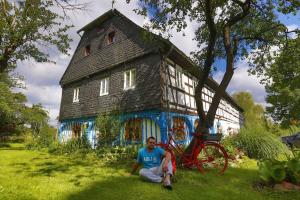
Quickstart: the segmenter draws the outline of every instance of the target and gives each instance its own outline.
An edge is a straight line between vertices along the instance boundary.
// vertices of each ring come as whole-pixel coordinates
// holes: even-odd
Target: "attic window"
[[[111,43],[115,42],[115,31],[113,31],[109,33],[108,36],[108,44],[113,44]]]
[[[91,51],[90,45],[86,45],[88,46],[85,46],[85,56],[86,56],[90,55]]]
[[[103,32],[103,28],[99,27],[96,29],[98,35],[99,34],[102,32]]]

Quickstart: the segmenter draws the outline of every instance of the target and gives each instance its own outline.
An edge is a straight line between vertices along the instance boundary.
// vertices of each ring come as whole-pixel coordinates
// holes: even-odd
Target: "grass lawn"
[[[128,174],[129,166],[121,163],[111,166],[105,166],[101,161],[90,155],[84,158],[80,157],[69,157],[52,155],[45,152],[32,151],[24,150],[23,144],[11,144],[10,147],[0,146],[0,199],[6,200],[11,199],[64,199],[68,200],[85,199],[99,199],[103,200],[108,199],[118,200],[135,199],[147,200],[160,199],[215,199],[245,200],[248,199],[254,200],[279,199],[295,200],[300,198],[299,192],[280,192],[269,189],[268,190],[258,191],[252,187],[253,183],[258,180],[256,162],[252,160],[247,161],[239,168],[231,168],[222,176],[216,176],[202,175],[196,171],[186,170],[179,170],[176,176],[176,183],[173,184],[173,191],[168,191],[162,188],[160,184],[149,183],[142,180],[137,176]]]

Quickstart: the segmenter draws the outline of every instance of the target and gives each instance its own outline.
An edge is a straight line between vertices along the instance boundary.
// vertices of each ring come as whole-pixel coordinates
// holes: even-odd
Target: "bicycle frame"
[[[194,143],[192,147],[191,153],[188,154],[183,151],[181,147],[177,144],[173,136],[174,129],[171,129],[168,134],[169,138],[167,143],[160,143],[156,145],[159,146],[163,148],[167,151],[171,153],[173,168],[173,173],[175,173],[176,169],[176,156],[174,155],[179,155],[180,159],[179,163],[184,167],[188,168],[192,168],[196,167],[203,175],[204,173],[203,163],[211,162],[215,159],[213,156],[209,156],[206,160],[198,160],[198,156],[202,150],[206,153],[206,147],[209,146],[213,146],[222,151],[225,159],[225,166],[222,171],[221,170],[219,174],[223,174],[227,167],[227,160],[228,156],[226,152],[223,147],[222,147],[217,143],[212,141],[208,141],[201,139],[202,134],[200,133],[195,133],[194,136],[195,138]]]
[[[193,145],[192,150],[190,154],[186,154],[179,145],[178,145],[173,137],[173,129],[171,129],[168,134],[168,142],[166,143],[158,143],[157,146],[159,146],[163,148],[167,151],[171,153],[171,156],[173,160],[176,160],[176,156],[174,155],[178,155],[180,157],[180,161],[179,163],[183,166],[188,168],[197,167],[199,171],[203,172],[201,165],[202,164],[197,161],[197,156],[200,151],[204,146],[204,144],[202,140],[200,138],[201,135],[199,134],[195,134],[195,137],[196,139]]]

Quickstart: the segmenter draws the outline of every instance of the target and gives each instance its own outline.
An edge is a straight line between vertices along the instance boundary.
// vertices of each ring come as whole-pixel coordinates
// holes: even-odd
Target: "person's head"
[[[147,138],[147,148],[149,149],[153,149],[155,146],[156,141],[155,137],[151,136]]]

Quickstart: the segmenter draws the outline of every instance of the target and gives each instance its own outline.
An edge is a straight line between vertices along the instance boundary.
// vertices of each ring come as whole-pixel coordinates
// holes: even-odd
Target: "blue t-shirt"
[[[160,166],[162,156],[164,156],[165,152],[166,151],[159,147],[155,147],[151,152],[148,152],[147,148],[145,147],[141,149],[140,149],[138,153],[137,161],[139,164],[143,164],[145,169],[146,168],[148,169],[150,168]]]

